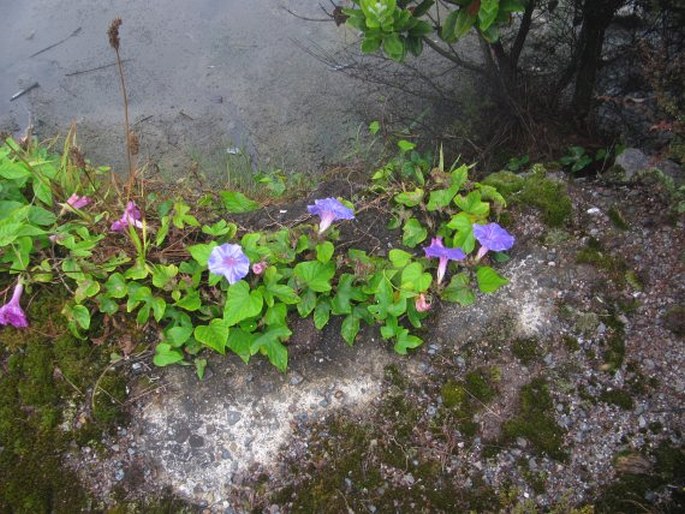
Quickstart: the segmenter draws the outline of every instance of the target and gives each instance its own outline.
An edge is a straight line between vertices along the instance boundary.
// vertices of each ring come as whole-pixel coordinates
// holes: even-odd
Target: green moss
[[[561,448],[564,432],[556,423],[553,416],[553,405],[546,381],[542,378],[536,378],[529,384],[520,389],[519,411],[516,417],[504,423],[502,429],[504,442],[510,443],[519,437],[523,437],[529,441],[535,450],[542,454],[546,454],[555,459],[563,461],[567,460],[568,456]]]
[[[524,186],[518,198],[521,203],[533,206],[540,210],[542,214],[544,222],[551,227],[558,227],[564,225],[572,212],[572,203],[567,193],[565,184],[561,182],[551,180],[546,177],[544,168],[539,165],[533,165],[533,174],[526,179]]]
[[[443,385],[441,389],[441,397],[443,401],[443,405],[449,409],[460,408],[468,401],[468,396],[463,386],[455,381],[449,381]]]
[[[564,339],[564,344],[569,351],[572,352],[576,352],[580,350],[580,345],[577,338],[570,336],[565,336]]]
[[[89,499],[75,474],[62,467],[62,455],[76,444],[100,439],[104,425],[97,427],[90,423],[77,432],[64,431],[61,425],[71,426],[70,413],[74,413],[74,406],[86,402],[85,393],[95,382],[107,362],[109,349],[103,347],[95,348],[86,341],[79,341],[68,333],[60,313],[64,298],[52,289],[42,289],[26,307],[31,326],[27,331],[3,327],[3,348],[0,352],[0,432],[0,474],[3,478],[0,490],[0,512],[27,513],[51,512],[70,513],[89,509]]]
[[[468,392],[478,401],[486,404],[492,400],[496,393],[493,382],[493,378],[497,375],[498,371],[494,368],[482,368],[469,372],[465,377],[464,382],[464,386]]]
[[[470,421],[474,414],[494,398],[496,391],[493,378],[496,372],[494,369],[482,368],[470,372],[459,382],[450,380],[443,385],[441,389],[441,396],[444,406],[452,411],[459,418],[465,422]]]
[[[111,426],[124,420],[123,403],[126,398],[126,381],[121,375],[113,371],[109,371],[99,379],[98,384],[97,391],[94,391],[93,414],[94,419],[104,426]]]
[[[456,420],[458,429],[463,436],[470,437],[477,435],[480,425],[473,420],[474,415],[495,397],[497,391],[494,384],[498,379],[499,371],[495,368],[481,368],[470,372],[460,381],[451,380],[442,385],[440,393],[444,408],[447,412],[442,414]]]
[[[603,491],[595,503],[597,514],[623,512],[685,512],[685,490],[677,484],[685,474],[685,450],[681,447],[674,447],[668,444],[664,443],[654,451],[652,456],[657,463],[651,471],[639,474],[628,473],[622,475],[612,484]],[[655,492],[666,497],[666,502],[656,506],[651,504],[646,498],[648,492]]]
[[[533,173],[525,177],[508,171],[502,171],[488,175],[482,183],[495,187],[511,204],[518,204],[529,205],[541,211],[545,223],[551,227],[558,227],[564,224],[572,212],[572,205],[563,183],[551,180],[546,177],[544,167],[536,163],[533,167]]]
[[[625,410],[631,410],[634,406],[634,401],[630,394],[626,391],[621,389],[614,389],[609,391],[603,391],[599,397],[599,401],[611,404],[616,405]]]
[[[407,377],[403,374],[401,372],[396,365],[392,364],[388,364],[384,369],[384,378],[392,385],[398,388],[403,390],[408,387],[408,382]]]
[[[419,411],[412,405],[410,401],[401,394],[397,394],[387,398],[382,407],[381,410],[385,416],[394,420],[395,433],[399,439],[405,440],[410,437],[416,424],[420,417]]]
[[[608,216],[614,225],[616,227],[622,230],[627,230],[629,227],[629,225],[625,219],[621,212],[617,206],[613,205],[608,211]]]
[[[62,468],[60,450],[68,445],[69,439],[57,426],[61,420],[59,398],[56,393],[57,386],[52,379],[53,368],[50,364],[53,357],[51,345],[28,334],[25,355],[15,355],[12,371],[0,377],[0,445],[0,474],[3,478],[0,490],[0,511],[22,513],[53,512],[69,513],[79,509],[86,501],[86,496],[74,474]]]
[[[680,337],[685,336],[685,305],[678,305],[673,307],[672,307],[664,314],[663,319],[665,326],[675,334]]]
[[[525,182],[524,178],[510,171],[504,170],[488,175],[481,183],[494,187],[507,199],[515,193],[517,193],[523,189]]]
[[[522,476],[531,488],[536,494],[543,494],[546,490],[546,486],[547,474],[542,471],[535,472],[531,470],[527,459],[520,459],[518,462],[518,466]]]
[[[627,264],[623,258],[615,256],[606,251],[600,241],[591,236],[585,246],[576,254],[576,262],[581,263],[590,264],[607,273],[608,277],[618,285],[623,286],[626,281],[626,275],[629,270]]]
[[[540,359],[541,354],[539,350],[537,340],[532,338],[527,339],[519,339],[515,341],[512,346],[512,351],[515,357],[521,361],[524,365],[528,365]]]
[[[603,355],[604,364],[603,364],[602,369],[611,373],[615,373],[621,366],[624,360],[626,349],[624,339],[624,333],[622,329],[620,330],[615,330],[608,338],[607,343],[607,347]]]

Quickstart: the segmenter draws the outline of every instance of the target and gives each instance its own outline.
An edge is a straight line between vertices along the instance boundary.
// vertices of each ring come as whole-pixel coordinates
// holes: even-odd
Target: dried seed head
[[[71,146],[69,151],[69,155],[71,159],[73,164],[78,168],[82,169],[86,168],[86,165],[84,157],[79,148],[75,146]]]
[[[345,14],[341,6],[336,6],[333,11],[332,14],[333,19],[336,24],[336,26],[339,26],[345,24],[349,16]]]
[[[117,51],[119,50],[120,43],[119,34],[119,29],[122,23],[121,17],[116,17],[111,23],[108,32],[109,42],[111,47]]]
[[[131,155],[134,156],[138,155],[140,147],[139,142],[138,136],[132,131],[129,131],[128,140],[129,147]]]

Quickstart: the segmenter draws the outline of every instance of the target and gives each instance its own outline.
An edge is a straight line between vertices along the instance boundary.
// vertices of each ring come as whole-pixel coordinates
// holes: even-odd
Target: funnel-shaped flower
[[[89,204],[91,199],[86,196],[80,196],[75,193],[71,193],[73,194],[67,199],[66,204],[72,207],[79,209]]]
[[[92,199],[86,196],[80,196],[75,193],[73,193],[65,202],[60,204],[62,208],[60,215],[62,215],[68,211],[74,209],[81,209],[83,208],[92,202]]]
[[[76,209],[81,209],[91,203],[91,198],[84,196],[78,196],[75,192],[67,199],[66,204]]]
[[[140,211],[134,201],[129,201],[127,204],[122,217],[111,225],[111,230],[117,232],[124,231],[130,224],[138,228],[142,228],[141,215]]]
[[[490,223],[485,225],[473,224],[473,232],[475,237],[481,245],[475,260],[479,260],[489,251],[505,251],[511,248],[515,241],[515,237],[508,232],[496,223]]]
[[[0,325],[11,325],[18,328],[24,328],[28,326],[28,322],[25,314],[20,305],[20,299],[23,291],[23,287],[21,283],[16,284],[12,297],[8,303],[0,307]]]
[[[428,312],[431,308],[431,303],[427,301],[426,297],[424,293],[420,293],[416,298],[415,303],[416,310],[419,312]]]
[[[224,275],[230,284],[234,284],[243,278],[248,274],[250,267],[250,262],[247,256],[244,254],[241,246],[236,244],[223,244],[212,249],[208,261],[208,267],[211,272],[217,274]]]
[[[323,233],[332,223],[334,221],[342,219],[350,220],[355,218],[353,211],[344,205],[338,200],[334,198],[325,198],[327,199],[315,200],[315,205],[311,205],[307,206],[308,212],[311,214],[320,216],[321,220],[319,227],[319,234]]]
[[[440,284],[445,274],[447,266],[449,260],[455,260],[459,261],[465,259],[466,255],[460,248],[448,248],[443,245],[442,237],[432,238],[431,245],[424,248],[425,256],[430,257],[439,258],[439,262],[437,274],[437,283]]]

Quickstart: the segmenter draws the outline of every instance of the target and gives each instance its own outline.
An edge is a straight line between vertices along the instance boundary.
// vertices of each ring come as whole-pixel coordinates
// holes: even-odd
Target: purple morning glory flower
[[[508,232],[496,223],[490,223],[485,225],[473,224],[473,231],[474,235],[481,245],[476,258],[477,262],[489,251],[505,251],[511,248],[515,241],[515,237]]]
[[[111,230],[117,232],[123,232],[130,224],[138,228],[142,228],[141,215],[140,211],[134,201],[129,201],[126,206],[124,213],[120,219],[114,222],[111,226]]]
[[[449,260],[455,260],[459,261],[465,259],[466,257],[465,253],[459,248],[448,248],[443,245],[442,237],[432,238],[431,245],[424,248],[425,255],[428,257],[432,257],[439,258],[439,262],[437,274],[437,283],[440,284],[445,274],[447,266]]]
[[[319,227],[319,234],[323,233],[332,223],[333,221],[343,219],[349,220],[355,218],[353,211],[344,205],[338,200],[334,198],[325,198],[327,199],[315,200],[315,205],[311,205],[307,206],[308,212],[311,214],[320,216],[321,220]]]
[[[243,278],[248,274],[250,267],[250,262],[247,256],[244,254],[241,246],[236,244],[224,244],[214,248],[211,252],[208,261],[209,270],[213,273],[217,274],[224,275],[230,284],[234,284]]]
[[[20,300],[23,290],[23,286],[20,282],[16,284],[11,300],[0,308],[0,325],[11,325],[17,328],[24,328],[28,326],[28,322],[25,314],[20,305]]]

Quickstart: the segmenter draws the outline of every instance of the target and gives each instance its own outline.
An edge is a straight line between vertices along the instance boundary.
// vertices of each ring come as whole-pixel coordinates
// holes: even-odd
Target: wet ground
[[[240,147],[262,166],[310,171],[337,160],[353,141],[359,127],[374,117],[359,100],[363,96],[360,84],[307,53],[303,48],[331,54],[356,43],[354,34],[329,22],[306,21],[290,14],[288,10],[309,18],[326,18],[318,3],[302,0],[200,0],[190,3],[179,0],[147,3],[131,1],[111,2],[100,0],[31,0],[3,3],[3,30],[0,34],[0,129],[21,133],[31,122],[41,138],[64,132],[72,121],[77,122],[82,145],[93,162],[122,168],[123,114],[119,80],[106,33],[112,18],[122,17],[121,40],[132,122],[141,138],[142,154],[159,163],[163,176],[174,178],[184,174],[190,158],[201,162],[210,178],[221,178],[225,172],[227,148]],[[41,85],[11,102],[11,96],[37,82]]]

